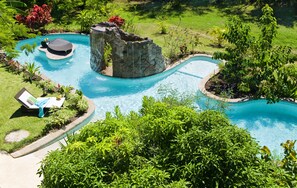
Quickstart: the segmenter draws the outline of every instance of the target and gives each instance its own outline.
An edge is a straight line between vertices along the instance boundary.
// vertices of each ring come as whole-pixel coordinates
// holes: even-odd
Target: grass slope
[[[0,120],[0,150],[4,150],[9,152],[16,149],[21,147],[30,142],[41,136],[42,130],[45,126],[45,119],[37,116],[38,112],[32,113],[25,113],[20,109],[21,105],[14,98],[15,94],[22,88],[25,87],[35,96],[39,96],[42,94],[42,90],[34,85],[23,81],[22,76],[13,74],[9,72],[1,65],[0,66]],[[5,136],[12,131],[21,129],[26,130],[30,132],[29,137],[19,142],[13,143],[5,143]]]
[[[260,9],[252,5],[243,5],[219,7],[211,6],[207,5],[207,3],[203,4],[198,4],[193,2],[191,6],[185,6],[180,9],[182,10],[167,9],[159,3],[128,3],[120,0],[119,6],[123,8],[119,11],[119,15],[126,19],[134,18],[134,22],[137,28],[137,33],[142,36],[149,37],[152,39],[166,51],[169,46],[166,46],[164,39],[166,35],[161,35],[159,24],[161,20],[169,26],[177,26],[188,29],[199,36],[201,44],[195,50],[211,53],[222,49],[213,46],[213,37],[209,33],[210,30],[215,27],[224,27],[228,19],[232,16],[240,16],[251,28],[252,32],[257,36],[260,32],[260,31],[256,22],[262,14]],[[297,32],[296,21],[297,17],[293,7],[286,6],[288,7],[273,7],[279,25],[278,34],[274,42],[277,45],[284,45],[292,47],[294,53],[297,53],[297,36],[295,33]]]

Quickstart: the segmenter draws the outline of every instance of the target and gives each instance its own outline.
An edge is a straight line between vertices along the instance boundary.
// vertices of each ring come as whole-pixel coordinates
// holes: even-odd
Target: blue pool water
[[[112,112],[115,106],[119,106],[122,112],[126,113],[132,110],[137,111],[140,109],[143,96],[151,96],[158,97],[158,89],[165,86],[171,89],[177,89],[179,93],[196,94],[198,91],[198,84],[202,78],[211,73],[217,68],[217,61],[205,56],[194,57],[190,59],[170,70],[160,74],[148,77],[136,79],[122,79],[109,77],[101,75],[91,70],[90,65],[90,59],[89,36],[73,34],[60,34],[58,35],[52,35],[30,39],[19,42],[18,48],[26,43],[33,44],[35,41],[38,45],[45,38],[52,40],[59,37],[74,43],[76,47],[73,57],[62,61],[48,61],[44,53],[36,49],[33,54],[27,56],[23,53],[16,59],[23,64],[26,62],[34,62],[41,67],[41,72],[54,81],[64,85],[70,85],[82,90],[85,95],[94,101],[96,108],[95,115],[93,120],[105,118],[105,112]],[[297,136],[297,105],[287,102],[282,102],[268,106],[264,100],[259,100],[233,104],[229,107],[227,114],[231,121],[241,127],[247,129],[260,145],[266,145],[277,154],[282,152],[280,144],[288,139],[296,140]]]

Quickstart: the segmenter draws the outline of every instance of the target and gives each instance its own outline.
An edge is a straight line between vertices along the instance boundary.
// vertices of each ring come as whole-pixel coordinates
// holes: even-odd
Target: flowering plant
[[[110,22],[115,23],[118,27],[122,27],[120,26],[124,25],[125,21],[125,19],[124,19],[119,16],[113,16],[109,18],[108,22]]]
[[[31,8],[27,16],[21,15],[16,15],[16,20],[20,23],[22,23],[32,29],[37,29],[44,26],[52,21],[52,18],[50,14],[51,12],[51,7],[45,4],[41,5],[43,6],[34,5],[32,9]]]

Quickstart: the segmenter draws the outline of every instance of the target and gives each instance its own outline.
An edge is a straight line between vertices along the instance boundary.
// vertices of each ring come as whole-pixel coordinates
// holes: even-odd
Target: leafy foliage
[[[57,108],[51,108],[49,114],[50,112],[50,116],[46,119],[46,126],[44,130],[43,129],[43,134],[45,134],[49,132],[50,130],[55,129],[59,129],[63,126],[70,122],[71,122],[72,118],[74,118],[76,114],[76,111],[68,108],[59,109]]]
[[[86,112],[88,108],[88,104],[85,98],[82,97],[84,96],[77,94],[69,94],[69,97],[68,95],[67,100],[65,106],[70,109],[74,109],[78,110],[78,113],[82,113]]]
[[[17,24],[13,18],[16,12],[16,10],[12,7],[7,5],[7,2],[4,0],[0,0],[0,31],[1,29],[0,36],[0,50],[5,50],[6,54],[11,58],[12,58],[17,56],[17,52],[14,48],[16,44],[16,39],[28,36],[27,30],[25,26]]]
[[[25,79],[29,80],[31,82],[37,78],[37,76],[40,72],[39,73],[40,67],[35,65],[35,63],[30,63],[26,62],[25,65],[25,70],[23,75]]]
[[[184,106],[192,108],[195,108],[194,103],[195,105],[195,101],[199,100],[199,96],[188,93],[187,92],[181,93],[175,88],[171,88],[171,86],[167,84],[168,85],[163,85],[159,86],[158,90],[158,94],[162,100],[162,101],[171,106]]]
[[[64,126],[68,123],[70,122],[76,117],[86,112],[87,112],[89,106],[87,101],[83,96],[81,91],[76,91],[76,93],[70,93],[70,92],[72,88],[70,87],[62,86],[61,89],[63,94],[66,99],[62,109],[56,109],[54,108],[50,110],[50,116],[46,119],[47,123],[45,129],[43,130],[43,134],[47,134],[50,130],[55,129],[59,129]],[[57,90],[57,88],[54,89]]]
[[[285,155],[280,164],[281,167],[286,171],[288,175],[287,177],[289,180],[291,188],[292,187],[296,187],[297,185],[297,180],[296,182],[297,174],[297,162],[295,146],[296,141],[288,140],[286,142],[281,144],[281,145],[284,149],[284,153]]]
[[[112,46],[109,44],[111,43],[105,42],[104,51],[103,58],[106,66],[111,66],[112,64]]]
[[[94,10],[82,10],[77,16],[79,24],[81,28],[81,32],[89,32],[91,26],[99,21],[100,18],[99,13],[98,11]]]
[[[125,19],[121,18],[120,16],[116,15],[117,16],[113,16],[108,19],[108,22],[110,22],[114,23],[119,27],[123,26],[125,23]]]
[[[7,67],[6,67],[8,71],[18,74],[22,72],[23,72],[23,68],[24,68],[19,62],[12,60],[7,61],[3,60],[5,61],[1,62],[2,63],[4,62]]]
[[[214,41],[215,46],[219,47],[219,48],[223,47],[224,38],[223,35],[226,31],[224,28],[215,27],[213,28],[208,32],[215,38]]]
[[[291,48],[283,46],[273,46],[273,39],[275,38],[277,30],[277,24],[276,20],[273,16],[273,10],[267,4],[262,10],[263,14],[260,20],[261,33],[257,38],[252,35],[248,26],[243,24],[239,18],[233,18],[227,25],[228,31],[222,35],[232,45],[226,48],[226,52],[218,52],[213,56],[216,58],[227,60],[224,67],[220,70],[223,78],[230,86],[233,91],[237,92],[241,92],[246,95],[256,98],[264,97],[267,98],[268,102],[276,102],[283,98],[291,98],[296,99],[297,88],[293,84],[297,85],[297,79],[292,75],[296,75],[295,68],[289,70],[287,67],[296,67],[293,56],[291,54]]]
[[[34,45],[26,44],[20,47],[21,50],[25,52],[26,56],[27,56],[31,53],[33,53],[37,45],[36,43],[32,44]]]
[[[111,0],[54,0],[54,7],[53,16],[55,19],[60,21],[64,23],[72,23],[70,22],[74,19],[71,19],[78,16],[80,19],[80,25],[82,25],[82,20],[84,19],[88,19],[95,16],[100,15],[106,16],[106,12],[108,12],[107,7],[106,8],[107,3],[113,1]],[[97,16],[95,20],[99,19]],[[83,11],[83,13],[80,12]]]
[[[173,61],[178,59],[186,55],[189,55],[190,53],[194,53],[194,48],[198,46],[200,42],[199,41],[199,35],[190,31],[189,29],[183,29],[179,26],[175,27],[170,27],[168,33],[164,38],[165,44],[169,47],[167,52],[165,52],[165,56],[171,60]]]
[[[19,15],[21,14],[16,15],[16,20],[20,23],[24,24],[30,28],[33,29],[38,29],[44,26],[52,21],[51,12],[51,7],[45,4],[41,5],[43,6],[34,5],[33,8],[31,8],[27,16]]]
[[[67,145],[60,150],[52,152],[43,160],[38,173],[44,177],[42,183],[42,187],[175,187],[272,187],[278,185],[278,175],[283,175],[284,171],[279,171],[275,165],[258,157],[259,149],[257,144],[246,131],[230,124],[223,114],[215,111],[206,111],[199,113],[192,109],[184,106],[168,104],[145,96],[140,114],[133,112],[124,116],[117,107],[113,115],[107,112],[105,120],[94,122],[83,128],[80,133],[69,137]]]
[[[49,93],[53,93],[57,91],[57,89],[55,83],[51,82],[53,81],[46,80],[42,80],[37,83],[37,85],[41,88],[42,88],[44,96],[45,95]]]

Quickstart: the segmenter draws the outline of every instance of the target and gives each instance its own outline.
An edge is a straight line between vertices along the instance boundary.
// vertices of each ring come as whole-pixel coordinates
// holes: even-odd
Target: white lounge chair
[[[65,100],[65,98],[62,98],[59,100],[58,101],[56,97],[41,97],[35,98],[26,88],[22,88],[15,96],[15,99],[19,102],[26,108],[29,110],[39,109],[39,107],[34,103],[37,102],[42,101],[48,99],[46,103],[43,106],[43,108],[54,108],[52,107],[60,108],[63,104]]]

